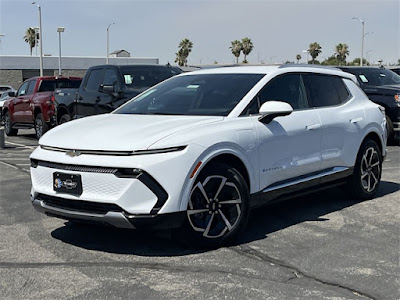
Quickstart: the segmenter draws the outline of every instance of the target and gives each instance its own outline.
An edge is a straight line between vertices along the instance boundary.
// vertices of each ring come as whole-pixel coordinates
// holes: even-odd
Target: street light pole
[[[40,76],[43,76],[43,50],[42,46],[43,42],[42,28],[41,15],[41,6],[34,1],[32,4],[36,4],[38,8],[39,14],[39,30],[40,48]]]
[[[363,56],[364,40],[364,36],[365,38],[364,32],[365,22],[359,18],[355,17],[351,18],[357,20],[360,22],[361,22],[362,26],[361,45],[361,54],[360,65],[362,68],[363,64]]]
[[[59,27],[58,26],[57,31],[59,34],[59,74],[57,75],[61,76],[62,75],[61,62],[61,33],[64,32],[65,28],[63,27]]]
[[[106,60],[106,64],[109,64],[109,29],[111,25],[115,24],[114,22],[110,24],[109,24],[107,28],[107,53]]]
[[[1,37],[4,37],[6,35],[4,34],[0,34],[0,56],[2,54],[2,50]]]

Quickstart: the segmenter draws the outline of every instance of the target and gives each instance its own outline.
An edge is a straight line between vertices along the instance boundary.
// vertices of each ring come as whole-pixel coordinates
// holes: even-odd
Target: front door
[[[260,188],[265,192],[285,185],[291,182],[297,182],[303,178],[310,177],[320,170],[321,162],[321,126],[319,117],[316,111],[310,107],[308,99],[301,74],[289,73],[277,77],[268,82],[258,95],[256,99],[260,105],[269,100],[282,101],[290,104],[294,110],[289,116],[277,117],[268,124],[264,124],[255,119],[257,135],[259,142],[259,154]]]
[[[12,100],[13,104],[13,108],[12,117],[14,123],[25,123],[27,122],[26,117],[26,109],[27,105],[29,108],[29,102],[30,96],[28,95],[29,81],[25,81],[20,87],[17,92],[17,93],[16,97]]]

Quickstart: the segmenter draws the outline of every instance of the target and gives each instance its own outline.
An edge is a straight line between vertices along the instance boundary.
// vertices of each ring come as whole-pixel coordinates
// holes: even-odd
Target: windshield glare
[[[199,75],[191,75],[176,77],[164,82],[133,99],[125,105],[115,111],[115,113],[124,114],[151,114],[174,115],[195,115],[218,116],[227,116],[240,101],[250,90],[264,75],[262,74],[203,74]]]
[[[392,71],[383,69],[371,69],[369,70],[364,70],[357,72],[356,76],[357,76],[360,83],[364,85],[379,86],[387,85],[400,84],[400,76]]]

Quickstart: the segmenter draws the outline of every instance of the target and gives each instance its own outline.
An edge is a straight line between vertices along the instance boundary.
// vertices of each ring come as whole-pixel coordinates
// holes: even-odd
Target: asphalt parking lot
[[[400,229],[400,146],[388,146],[388,156],[383,166],[383,176],[378,195],[374,200],[362,202],[351,199],[340,189],[333,189],[260,209],[254,212],[244,234],[236,246],[210,251],[200,251],[185,249],[170,240],[166,234],[137,232],[92,226],[72,225],[62,220],[47,217],[34,211],[30,203],[29,155],[37,145],[32,131],[23,131],[16,137],[6,137],[6,149],[0,151],[0,299],[336,299],[400,299],[399,285]]]

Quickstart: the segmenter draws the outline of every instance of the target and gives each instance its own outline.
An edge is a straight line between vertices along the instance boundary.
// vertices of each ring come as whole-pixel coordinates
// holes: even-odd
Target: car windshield
[[[218,116],[227,116],[239,102],[264,75],[260,74],[198,74],[175,77],[147,91],[133,99],[114,113],[123,114],[150,114],[173,115],[195,115]]]
[[[129,88],[137,90],[148,88],[164,80],[182,72],[178,68],[158,67],[144,67],[136,66],[134,67],[121,67],[121,72],[126,85]]]
[[[397,74],[389,70],[381,69],[374,69],[370,69],[356,70],[352,73],[356,75],[358,77],[358,81],[363,85],[380,86],[387,85],[400,84],[400,76]]]

